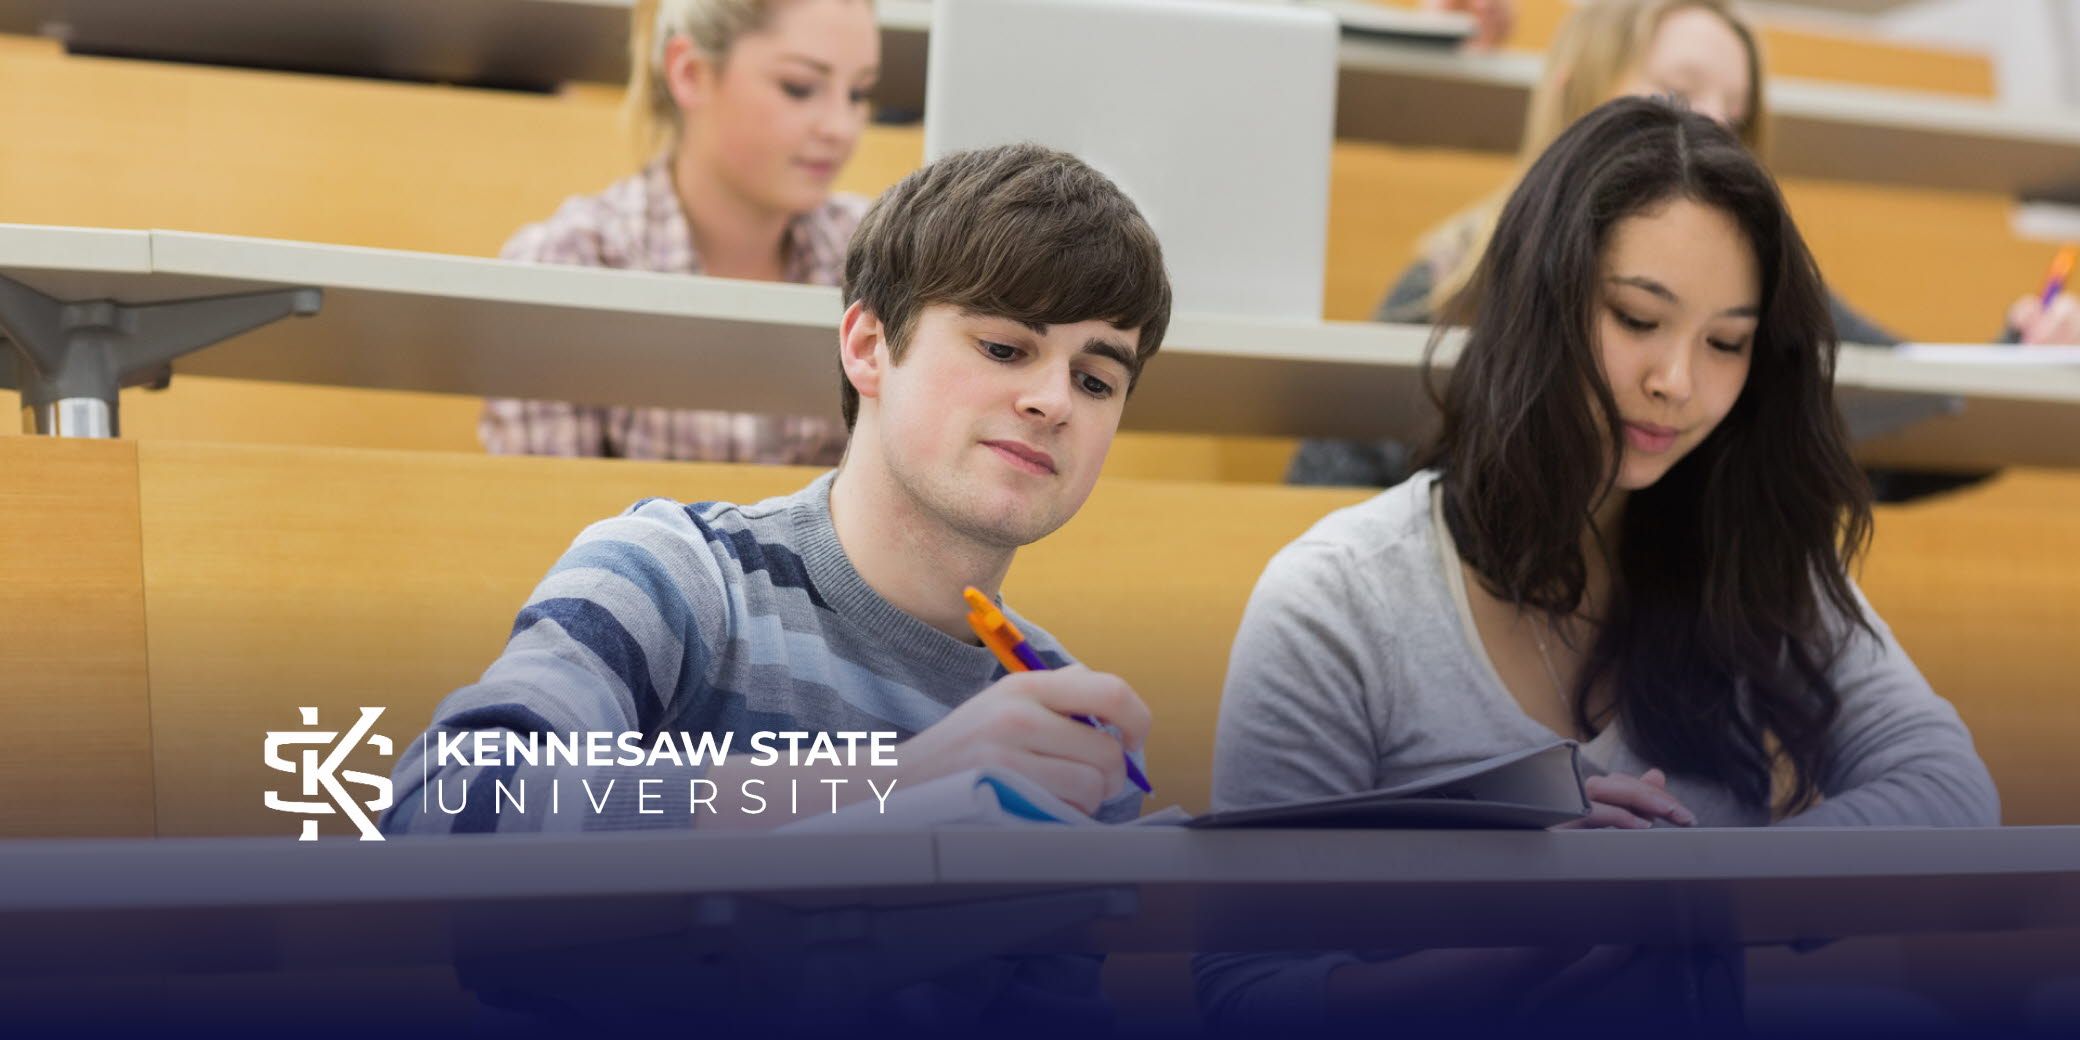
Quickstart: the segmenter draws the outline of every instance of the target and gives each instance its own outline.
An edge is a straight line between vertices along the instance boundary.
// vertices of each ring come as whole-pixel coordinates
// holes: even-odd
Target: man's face
[[[924,515],[937,519],[953,532],[984,545],[1013,549],[1045,537],[1073,516],[1091,492],[1120,421],[1139,334],[1095,319],[1067,325],[1037,326],[942,305],[927,305],[918,314],[900,364],[884,365],[875,397],[873,430],[890,475]]]

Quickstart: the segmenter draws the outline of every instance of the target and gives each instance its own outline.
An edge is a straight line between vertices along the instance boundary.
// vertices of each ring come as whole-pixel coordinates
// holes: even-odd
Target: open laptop
[[[1301,6],[1194,0],[936,0],[926,78],[925,145],[927,159],[973,147],[1029,141],[1075,154],[1113,179],[1138,205],[1162,241],[1179,312],[1279,319],[1319,320],[1322,311],[1330,162],[1336,93],[1338,26],[1333,15]]]

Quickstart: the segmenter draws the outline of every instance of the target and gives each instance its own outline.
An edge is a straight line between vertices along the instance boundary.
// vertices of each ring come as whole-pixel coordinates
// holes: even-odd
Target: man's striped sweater
[[[753,505],[649,499],[584,531],[530,596],[501,655],[477,682],[453,692],[439,705],[427,735],[406,748],[394,771],[395,805],[383,823],[389,833],[583,830],[699,826],[690,780],[706,771],[702,766],[460,765],[434,754],[441,734],[507,730],[517,734],[623,733],[733,733],[733,760],[756,731],[893,731],[908,739],[1005,674],[988,650],[950,637],[892,606],[868,586],[840,548],[828,509],[833,473],[797,492]],[[568,789],[555,813],[542,798],[529,797],[524,812],[493,798],[493,780],[515,791],[522,779],[538,792],[560,779]],[[1041,656],[1057,668],[1070,660],[1053,637],[1022,619],[1015,619]],[[1128,790],[1101,808],[1100,820],[1129,820],[1139,813],[1139,793]],[[638,780],[665,779],[647,786],[638,810]]]
[[[383,824],[392,835],[699,826],[688,783],[705,770],[694,766],[449,766],[438,768],[426,757],[440,734],[610,732],[735,734],[733,757],[755,731],[894,731],[906,740],[1005,674],[988,650],[952,638],[893,607],[868,586],[840,548],[828,509],[832,474],[793,494],[748,506],[649,499],[584,531],[534,591],[517,620],[505,650],[478,682],[453,692],[438,706],[428,735],[407,748],[394,773],[396,802]],[[926,980],[896,990],[862,992],[844,1008],[803,1008],[746,985],[728,954],[667,947],[623,951],[652,983],[601,965],[611,952],[587,949],[459,966],[489,1006],[524,1013],[533,1024],[633,1021],[683,1005],[709,1022],[783,1023],[842,1011],[848,1021],[968,1030],[980,1026],[1101,1028],[1109,1018],[1095,957],[1044,955],[1000,956],[948,962],[943,950],[876,949],[869,959],[880,977],[901,976],[913,955],[934,966],[909,976]],[[537,792],[551,780],[590,782],[585,794],[565,793],[559,813],[532,796],[525,811],[492,811],[491,782],[526,780]],[[778,975],[782,988],[829,980],[864,965],[813,960],[807,951],[793,976]],[[444,813],[423,787],[439,780],[472,789],[462,812]],[[1138,816],[1141,796],[1131,788],[1102,807],[1098,818],[1114,823]],[[1052,667],[1070,662],[1053,637],[1019,618],[1034,647]],[[641,801],[637,782],[662,778]],[[781,966],[769,956],[752,960],[770,973]]]

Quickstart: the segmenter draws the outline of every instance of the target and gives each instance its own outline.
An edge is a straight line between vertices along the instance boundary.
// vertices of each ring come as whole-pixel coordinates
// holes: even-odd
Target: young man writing
[[[1042,629],[1020,622],[1034,649],[1058,670],[1007,675],[967,628],[964,586],[995,595],[1018,549],[1065,524],[1091,492],[1135,381],[1163,339],[1172,298],[1155,234],[1111,182],[1072,157],[1028,145],[950,155],[905,178],[870,209],[848,250],[840,347],[849,448],[840,468],[793,494],[753,505],[650,500],[584,531],[531,596],[503,653],[478,682],[444,699],[425,740],[413,742],[398,761],[390,833],[614,829],[645,826],[766,827],[975,767],[1010,770],[1102,821],[1137,816],[1140,796],[1125,780],[1121,743],[1138,752],[1150,725],[1147,709],[1124,680],[1077,667]],[[652,758],[637,764],[482,764],[455,752],[457,734],[579,734],[583,732],[732,734],[736,749],[719,764]],[[894,764],[753,764],[743,752],[754,733],[778,731],[895,732]],[[565,791],[555,812],[538,796],[521,810],[493,793],[529,781],[583,780],[584,792]],[[1119,738],[1072,719],[1079,714],[1111,724]],[[764,780],[763,799],[745,795],[745,779]]]

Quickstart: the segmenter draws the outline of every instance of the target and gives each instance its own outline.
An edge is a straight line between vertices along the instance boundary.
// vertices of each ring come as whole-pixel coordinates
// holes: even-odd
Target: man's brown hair
[[[1102,319],[1120,330],[1140,330],[1127,392],[1161,344],[1169,320],[1171,292],[1157,237],[1129,198],[1106,177],[1071,155],[1027,143],[948,154],[909,175],[875,201],[849,243],[842,289],[847,306],[858,300],[881,322],[892,360],[899,362],[922,307],[937,303],[1021,322],[1051,325]],[[841,373],[842,408],[848,430],[856,420],[860,396]]]

